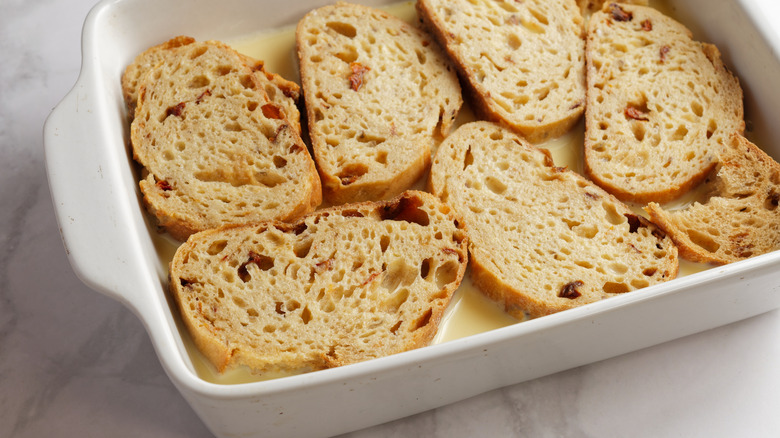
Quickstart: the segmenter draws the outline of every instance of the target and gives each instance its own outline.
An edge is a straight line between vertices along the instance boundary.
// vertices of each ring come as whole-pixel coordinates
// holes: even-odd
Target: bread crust
[[[742,91],[737,78],[725,67],[715,46],[692,40],[690,29],[652,8],[625,4],[605,3],[604,9],[590,18],[586,50],[587,72],[587,90],[585,150],[585,175],[621,200],[644,204],[650,202],[665,203],[677,198],[704,180],[716,164],[715,152],[719,139],[744,130]]]
[[[657,203],[650,203],[645,209],[649,215],[675,242],[682,258],[695,262],[721,265],[746,259],[780,249],[780,211],[777,207],[780,200],[780,165],[755,145],[741,135],[735,133],[721,144],[718,154],[718,163],[707,183],[707,197],[679,210],[668,210]]]
[[[390,201],[352,204],[320,210],[293,223],[265,222],[253,225],[229,226],[194,234],[177,251],[170,265],[170,291],[198,348],[220,372],[234,366],[246,366],[255,372],[302,372],[339,366],[397,353],[427,345],[435,334],[443,313],[464,275],[468,256],[468,238],[450,208],[428,193],[409,191]]]
[[[261,64],[246,65],[247,58],[219,41],[190,42],[168,51],[140,82],[136,111],[131,127],[131,139],[134,159],[143,166],[140,187],[145,207],[156,219],[157,225],[177,240],[184,240],[192,233],[228,223],[243,223],[269,219],[292,220],[316,208],[322,200],[320,183],[314,163],[294,124],[287,119],[283,105],[270,99],[266,90],[277,86],[271,84],[272,76],[264,71]],[[278,97],[294,103],[280,91]]]
[[[675,278],[678,271],[677,249],[671,240],[656,226],[634,212],[611,195],[573,171],[555,166],[548,151],[537,148],[510,130],[489,122],[473,122],[461,126],[442,143],[434,158],[429,185],[431,190],[463,218],[470,240],[469,245],[471,277],[475,285],[490,298],[502,304],[507,312],[520,319],[546,315],[639,289]]]
[[[518,3],[485,2],[478,4],[464,0],[417,0],[416,5],[419,17],[455,63],[470,103],[478,115],[482,118],[503,124],[520,133],[531,142],[538,143],[560,136],[570,130],[583,115],[585,95],[583,20],[574,0],[529,0]]]
[[[301,19],[296,29],[296,45],[310,137],[326,200],[333,204],[389,198],[408,188],[429,169],[432,146],[448,133],[462,104],[461,89],[456,75],[447,58],[427,34],[395,17],[374,8],[340,2],[311,11]]]

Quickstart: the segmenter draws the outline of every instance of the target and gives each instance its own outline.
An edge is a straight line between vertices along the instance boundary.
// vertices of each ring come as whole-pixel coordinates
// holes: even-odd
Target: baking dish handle
[[[146,226],[137,204],[130,205],[138,200],[124,144],[111,144],[123,141],[124,121],[118,111],[100,107],[106,103],[105,92],[98,75],[83,70],[74,87],[52,111],[44,126],[44,150],[49,183],[56,215],[66,252],[73,269],[85,284],[136,309],[146,301],[137,295],[148,289],[144,282],[156,281],[150,273],[147,258],[137,256],[150,248],[143,248],[144,239],[140,239],[141,228]]]

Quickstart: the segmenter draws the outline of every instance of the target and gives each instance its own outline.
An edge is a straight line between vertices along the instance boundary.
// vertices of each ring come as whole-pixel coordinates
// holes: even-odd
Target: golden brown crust
[[[295,125],[287,119],[283,105],[270,99],[266,90],[270,87],[269,76],[258,64],[246,65],[244,57],[223,43],[208,41],[191,43],[171,51],[147,73],[140,86],[135,116],[131,126],[131,139],[134,159],[143,166],[143,175],[139,184],[146,208],[158,221],[159,226],[181,241],[192,233],[230,223],[244,223],[270,219],[291,220],[311,211],[322,202],[321,188],[315,165]]]
[[[504,306],[507,312],[518,318],[543,316],[649,286],[675,278],[678,271],[677,250],[671,239],[663,234],[658,227],[638,215],[607,192],[572,171],[555,166],[546,150],[537,148],[507,129],[489,122],[474,122],[461,126],[442,143],[434,157],[429,184],[433,192],[449,205],[463,218],[470,240],[469,250],[472,281],[486,295]]]
[[[692,40],[690,29],[652,8],[606,2],[603,9],[590,18],[586,49],[587,73],[587,89],[585,151],[585,175],[621,200],[639,203],[655,202],[664,203],[677,198],[705,179],[716,164],[715,152],[719,138],[744,130],[742,92],[738,80],[723,64],[716,46]]]
[[[504,3],[500,9],[464,1],[438,0],[417,0],[416,5],[419,16],[426,28],[446,51],[456,66],[470,104],[481,118],[500,123],[520,133],[531,142],[538,143],[563,135],[577,123],[584,111],[585,88],[584,69],[584,46],[582,38],[582,18],[573,0],[531,1],[512,4]]]
[[[448,60],[428,35],[416,28],[382,11],[359,5],[338,3],[311,11],[299,23],[296,29],[296,46],[311,141],[326,199],[333,204],[366,200],[386,199],[409,187],[422,176],[429,166],[431,150],[435,142],[449,131],[462,103],[461,92],[457,77]]]
[[[406,192],[391,201],[343,205],[315,212],[294,223],[266,222],[254,225],[229,226],[194,234],[177,251],[170,265],[170,287],[186,325],[199,349],[220,372],[233,365],[245,365],[257,372],[299,372],[334,367],[426,346],[435,334],[444,311],[465,274],[468,239],[450,208],[425,192]]]
[[[739,134],[734,134],[722,144],[718,154],[718,164],[708,182],[708,198],[696,202],[678,211],[668,211],[655,202],[645,207],[652,220],[668,233],[678,246],[681,257],[695,262],[710,263],[721,265],[741,260],[780,249],[780,211],[777,207],[780,200],[780,165],[756,146]]]

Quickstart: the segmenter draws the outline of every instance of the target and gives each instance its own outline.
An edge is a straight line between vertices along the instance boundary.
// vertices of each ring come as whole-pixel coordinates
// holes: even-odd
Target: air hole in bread
[[[715,120],[710,120],[707,127],[706,136],[707,139],[710,139],[717,129],[718,128],[717,123]]]
[[[375,161],[380,164],[387,164],[387,159],[388,153],[385,151],[378,151],[374,158]]]
[[[606,282],[603,286],[603,291],[607,293],[614,294],[625,293],[631,290],[629,286],[624,283],[612,282]]]
[[[780,194],[773,187],[768,194],[764,204],[764,208],[769,211],[773,211],[777,208],[780,201]]]
[[[684,139],[688,132],[688,130],[685,126],[681,125],[677,127],[677,128],[672,135],[670,139],[671,140],[676,141],[680,141]]]
[[[397,313],[401,306],[408,300],[410,292],[407,288],[400,288],[391,295],[384,301],[383,305],[383,309],[388,313]]]
[[[273,159],[274,166],[277,168],[282,168],[286,166],[288,161],[284,158],[280,156],[274,156]]]
[[[312,314],[308,306],[307,306],[305,307],[304,307],[300,314],[300,316],[304,324],[308,324],[312,319]]]
[[[608,265],[608,267],[609,271],[613,274],[620,275],[622,275],[628,272],[628,268],[625,264],[617,262],[615,262]]]
[[[388,220],[403,221],[417,224],[423,226],[429,226],[430,220],[427,212],[419,208],[422,204],[422,200],[415,197],[402,197],[397,203],[381,208],[380,215],[381,220]]]
[[[188,88],[193,89],[205,87],[210,84],[210,80],[207,76],[203,75],[199,75],[192,78],[187,85]]]
[[[605,201],[601,203],[605,213],[605,219],[610,223],[614,225],[618,225],[623,223],[626,221],[626,217],[619,213],[618,212],[614,204]]]
[[[694,244],[700,247],[709,252],[713,253],[717,252],[720,246],[711,236],[702,232],[694,229],[690,229],[685,231],[688,236]]]
[[[657,270],[657,268],[653,267],[651,268],[647,268],[643,270],[643,274],[646,276],[650,277],[656,274]]]
[[[351,39],[355,37],[357,33],[356,28],[349,23],[339,22],[329,22],[325,25],[334,31],[339,34]]]
[[[241,75],[239,79],[240,85],[246,89],[255,90],[256,88],[256,83],[251,75]]]
[[[516,34],[512,33],[507,36],[507,44],[512,50],[516,50],[520,48],[522,45],[522,41]]]
[[[529,20],[523,19],[520,23],[522,26],[532,33],[541,34],[545,33],[545,28],[537,22],[534,22]]]
[[[225,240],[219,240],[212,243],[207,250],[208,254],[213,256],[218,254],[222,252],[225,248],[226,247],[228,242]]]
[[[342,61],[348,64],[350,64],[357,60],[358,56],[357,50],[352,46],[346,46],[344,51],[336,53],[335,56]]]
[[[270,171],[263,171],[256,173],[255,178],[258,184],[271,188],[283,183],[286,182],[286,178],[278,173]]]
[[[205,54],[209,47],[205,46],[197,46],[190,52],[189,57],[191,59],[195,59]]]
[[[457,261],[450,260],[445,263],[436,267],[434,276],[435,276],[436,285],[440,289],[442,289],[456,280],[458,276],[459,265]]]
[[[432,263],[433,258],[427,258],[422,261],[420,268],[420,277],[427,280],[430,272],[430,268]]]
[[[241,132],[243,129],[241,125],[237,122],[229,122],[231,123],[227,123],[223,126],[223,130],[229,132]]]
[[[425,53],[418,49],[415,51],[419,64],[424,64],[427,62],[427,58],[425,54]]]
[[[404,321],[400,320],[390,328],[390,332],[393,334],[396,334],[398,330],[403,322]]]
[[[352,164],[345,165],[342,171],[336,176],[341,180],[341,184],[345,186],[353,183],[363,175],[368,172],[368,168],[365,164],[361,163],[350,163]]]
[[[703,113],[703,109],[702,105],[695,101],[691,103],[691,109],[696,116],[698,117],[702,117]]]
[[[471,147],[469,147],[466,151],[464,160],[464,164],[463,168],[464,170],[474,162],[474,157],[471,151]]]
[[[418,276],[418,272],[417,268],[409,265],[405,259],[394,259],[388,266],[382,280],[382,287],[389,291],[393,291],[400,287],[403,287],[412,284]]]
[[[644,139],[646,132],[644,125],[640,123],[632,123],[631,125],[631,129],[634,136],[636,140],[641,142]]]
[[[489,190],[498,195],[503,194],[507,190],[508,186],[504,183],[498,179],[492,176],[488,176],[485,180],[485,184]]]
[[[410,331],[415,331],[422,328],[426,326],[430,323],[432,315],[432,310],[430,307],[421,317],[416,320],[412,326],[412,330]]]

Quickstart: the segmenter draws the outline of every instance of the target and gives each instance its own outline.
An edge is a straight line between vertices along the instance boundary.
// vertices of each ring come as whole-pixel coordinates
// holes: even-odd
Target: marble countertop
[[[75,436],[152,437],[203,437],[212,436],[167,378],[139,321],[121,305],[87,288],[71,271],[59,235],[45,173],[41,132],[44,119],[75,82],[79,70],[81,25],[94,0],[0,1],[0,188],[0,374],[0,437]],[[780,311],[775,310],[743,321],[622,356],[498,390],[414,416],[349,434],[354,437],[426,436],[431,437],[490,437],[718,436],[780,437]],[[775,0],[756,0],[766,5],[766,12],[780,20],[780,7]]]

